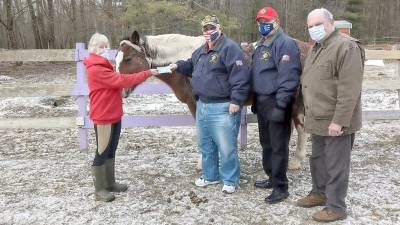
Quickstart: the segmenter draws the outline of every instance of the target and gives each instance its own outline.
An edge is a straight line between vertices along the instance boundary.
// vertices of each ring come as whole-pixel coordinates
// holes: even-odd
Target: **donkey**
[[[116,58],[116,65],[117,71],[123,74],[138,72],[152,67],[165,66],[180,60],[184,60],[190,58],[193,51],[206,43],[203,36],[194,37],[177,34],[168,34],[153,36],[146,36],[141,39],[138,32],[134,31],[131,36],[120,42],[119,51]],[[192,93],[192,87],[189,78],[180,74],[176,71],[168,75],[160,75],[156,77],[167,84],[172,90],[178,100],[187,105],[193,117],[196,115],[195,99]],[[288,168],[294,170],[299,168],[301,162],[305,157],[306,150],[305,146],[308,136],[304,131],[304,127],[299,123],[294,114],[294,126],[298,132],[296,153],[294,158],[290,160]],[[247,63],[250,63],[251,57],[255,46],[250,44],[241,46],[246,56]],[[304,61],[308,48],[308,44],[296,40],[301,51],[302,62]],[[135,87],[124,89],[123,97],[127,97],[132,92]],[[251,94],[244,105],[251,105],[253,101]],[[201,156],[197,166],[201,166]]]

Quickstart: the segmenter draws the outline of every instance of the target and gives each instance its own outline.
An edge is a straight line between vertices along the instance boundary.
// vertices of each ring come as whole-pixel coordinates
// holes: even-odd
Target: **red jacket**
[[[152,75],[150,71],[145,71],[133,74],[126,74],[122,75],[116,72],[114,72],[113,67],[108,60],[100,56],[91,53],[84,61],[84,65],[86,66],[87,77],[87,81],[89,89],[90,107],[90,117],[95,124],[111,124],[119,121],[123,115],[122,104],[122,96],[121,92],[123,87],[124,88],[135,86],[145,81],[145,80]]]

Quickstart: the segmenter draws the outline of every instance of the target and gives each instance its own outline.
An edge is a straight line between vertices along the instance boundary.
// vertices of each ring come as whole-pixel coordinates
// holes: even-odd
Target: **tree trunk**
[[[48,10],[48,29],[47,27],[48,33],[48,40],[49,48],[54,49],[52,48],[56,48],[55,38],[54,27],[54,11],[53,0],[47,0]]]
[[[27,0],[28,7],[31,20],[31,23],[34,37],[35,41],[35,48],[40,49],[42,48],[42,44],[41,42],[39,30],[38,28],[37,17],[36,17],[33,5],[32,0]]]
[[[116,40],[115,34],[114,31],[113,15],[112,0],[104,0],[105,22],[105,27],[104,32],[105,30],[106,35],[110,40],[111,44],[115,44]]]
[[[79,42],[81,42],[86,43],[87,39],[87,29],[88,31],[87,25],[87,21],[85,17],[85,8],[84,1],[82,0],[80,0],[80,18],[81,22],[80,23],[81,25],[80,32],[81,30],[80,34],[81,34],[79,38]]]
[[[14,17],[12,14],[12,0],[5,0],[6,14],[6,26],[8,41],[8,47],[11,49],[17,49],[18,47],[18,45],[14,30]]]
[[[36,0],[36,9],[38,14],[37,18],[39,30],[41,42],[42,44],[42,48],[48,48],[47,33],[44,21],[44,17],[43,15],[45,10],[43,6],[43,2],[40,0]]]
[[[77,28],[77,9],[76,0],[71,0],[71,7],[72,15],[71,19],[72,25],[72,35],[71,33],[72,39],[72,45],[73,45],[77,42],[78,38],[79,32]]]

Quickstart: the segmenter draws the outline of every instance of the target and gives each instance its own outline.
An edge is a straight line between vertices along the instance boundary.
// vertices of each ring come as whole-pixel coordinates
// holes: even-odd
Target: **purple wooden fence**
[[[86,74],[83,61],[88,54],[88,52],[85,48],[84,43],[76,43],[75,56],[76,65],[77,82],[74,87],[72,95],[77,97],[77,100],[79,108],[77,122],[79,126],[79,139],[80,149],[88,150],[88,129],[93,128],[93,123],[87,114],[88,88],[86,80]],[[122,128],[144,127],[149,126],[191,126],[195,125],[195,121],[191,115],[170,115],[138,116],[131,116],[125,115],[122,119]],[[167,85],[162,83],[156,84],[150,84],[144,83],[137,87],[134,92],[136,94],[150,94],[173,93],[171,89]],[[245,147],[247,143],[247,125],[246,118],[247,108],[243,107],[241,116],[240,141],[242,147]],[[117,50],[112,50],[112,55],[116,55]]]

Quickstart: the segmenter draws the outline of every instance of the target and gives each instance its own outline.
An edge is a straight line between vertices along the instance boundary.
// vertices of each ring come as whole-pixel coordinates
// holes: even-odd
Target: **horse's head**
[[[132,73],[150,69],[151,65],[151,59],[148,57],[144,48],[138,32],[135,30],[129,38],[125,38],[120,42],[119,51],[116,58],[116,65],[117,71],[123,74]]]

